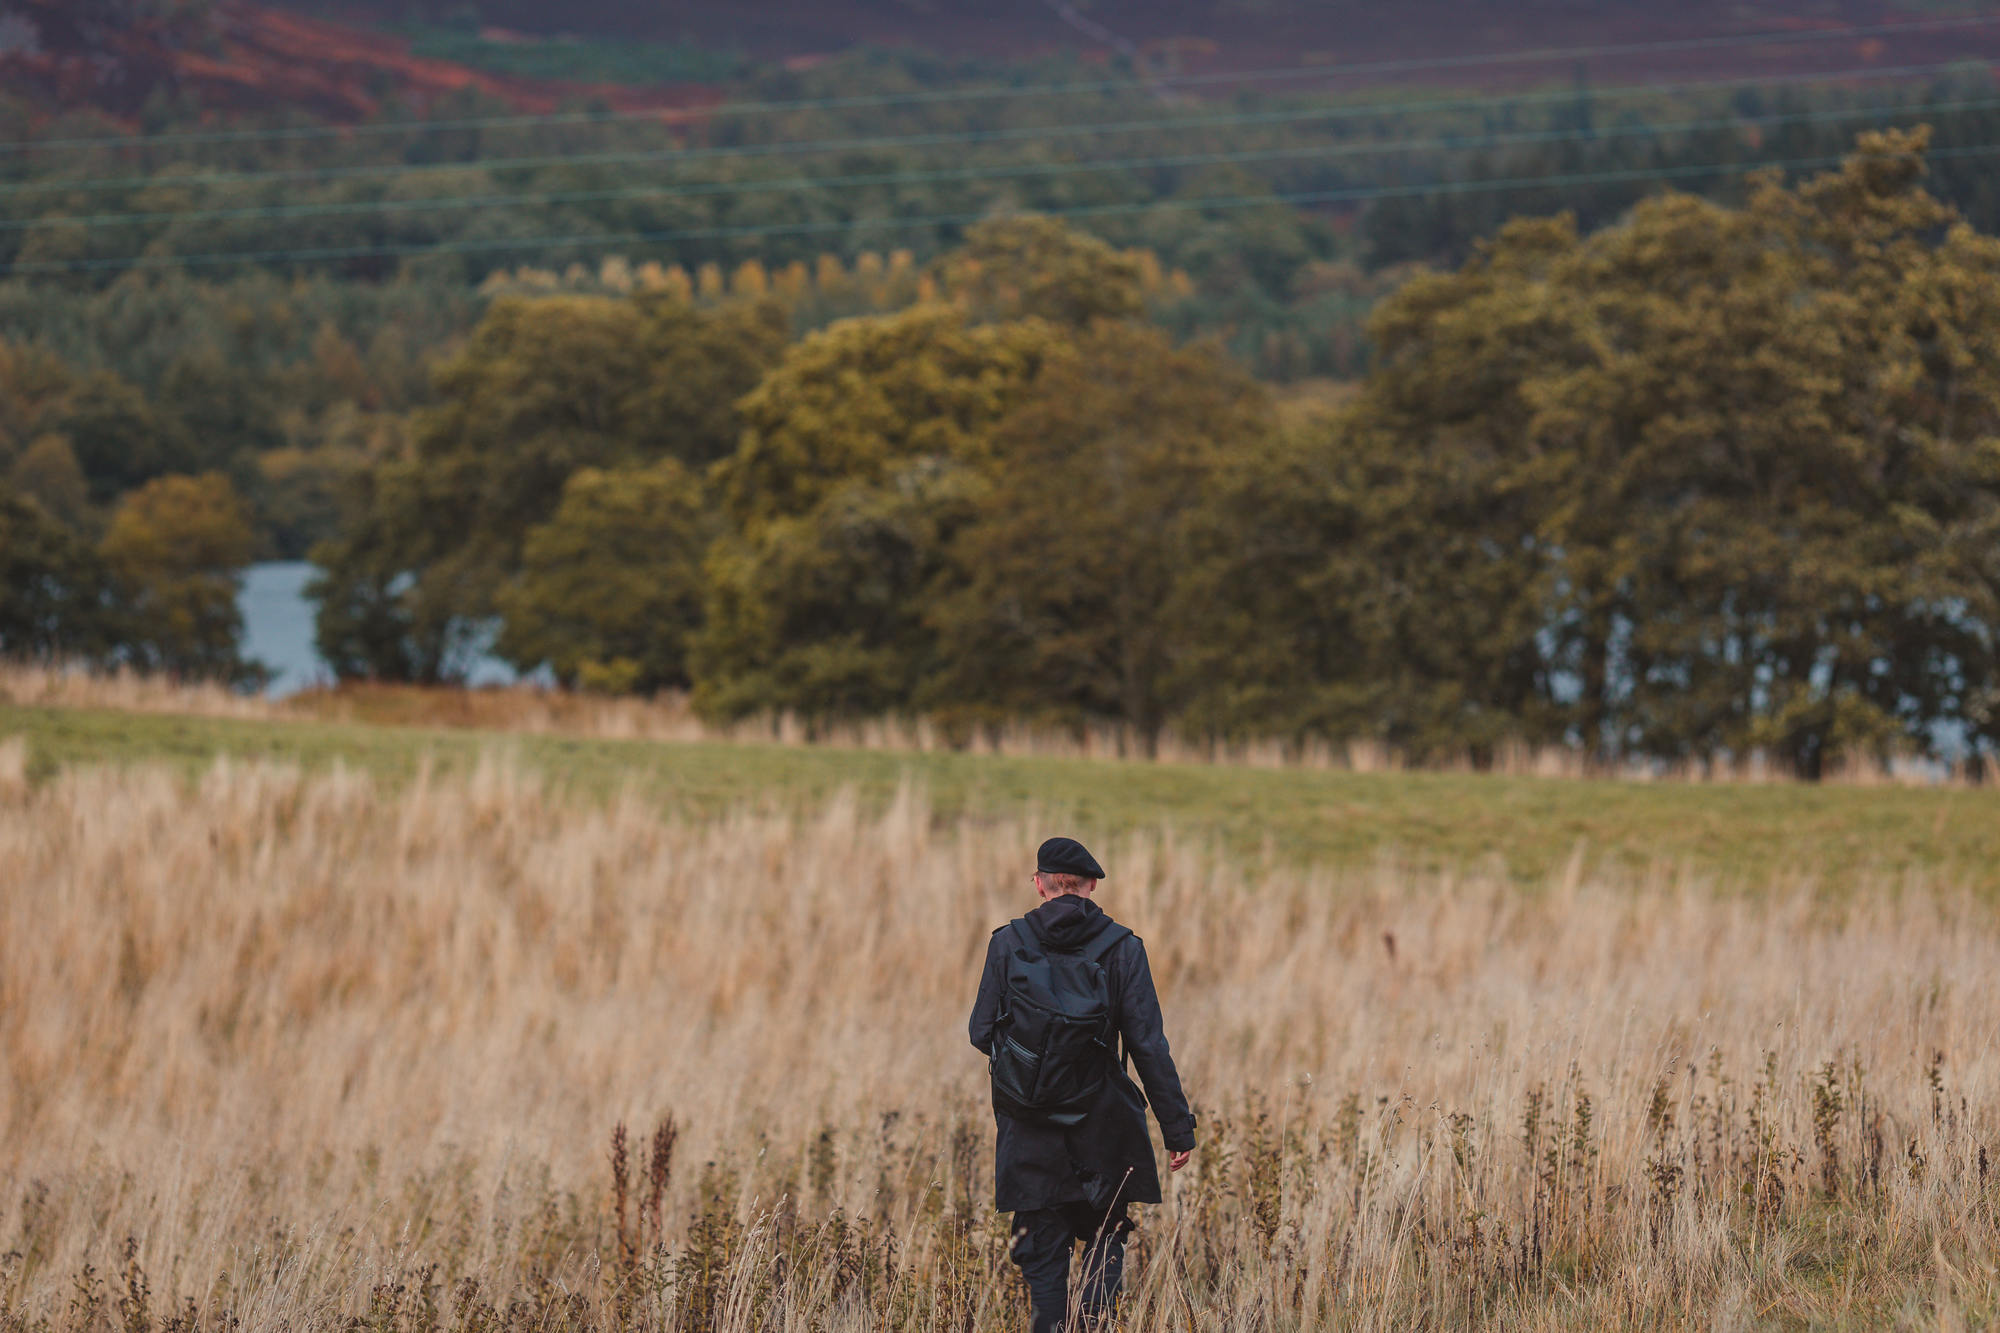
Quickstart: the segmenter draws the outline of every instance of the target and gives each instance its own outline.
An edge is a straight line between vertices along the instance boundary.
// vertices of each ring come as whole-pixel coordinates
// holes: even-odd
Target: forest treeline
[[[817,719],[918,711],[967,729],[1003,719],[1122,723],[1137,734],[1370,736],[1417,754],[1490,750],[1510,738],[1580,746],[1599,756],[1703,759],[1763,750],[1814,774],[1831,756],[2000,740],[2000,248],[1923,188],[1923,136],[1872,135],[1843,167],[1793,186],[1767,177],[1739,208],[1668,193],[1588,236],[1567,216],[1512,222],[1458,269],[1408,281],[1374,315],[1378,367],[1342,405],[1293,411],[1214,346],[1181,345],[1145,316],[1148,260],[1042,217],[988,222],[929,270],[935,298],[791,337],[770,297],[697,305],[670,291],[501,298],[436,377],[437,404],[417,413],[407,451],[372,468],[350,523],[320,550],[321,646],[344,674],[447,679],[492,624],[501,656],[582,687],[616,691],[685,687],[713,715],[789,710]]]
[[[94,540],[121,496],[159,475],[224,474],[244,504],[257,556],[297,559],[334,534],[347,478],[405,447],[410,414],[436,404],[429,366],[459,349],[497,298],[553,292],[684,291],[699,308],[765,294],[781,304],[793,339],[845,317],[896,310],[935,297],[923,279],[977,218],[1040,211],[1158,264],[1146,315],[1177,342],[1217,344],[1258,379],[1279,385],[1360,378],[1373,363],[1369,314],[1419,266],[1456,267],[1511,217],[1568,208],[1585,234],[1610,224],[1664,184],[1740,205],[1747,164],[1835,162],[1863,124],[1921,119],[1935,127],[1929,188],[1983,232],[2000,232],[2000,92],[1984,67],[1752,83],[1692,80],[1628,87],[1569,84],[1494,94],[1443,86],[1341,93],[1286,79],[1162,103],[1151,88],[1069,61],[984,65],[911,53],[859,52],[804,71],[752,67],[724,89],[742,109],[663,124],[580,109],[527,119],[473,94],[419,109],[385,104],[375,123],[335,127],[294,109],[217,119],[162,92],[131,126],[80,110],[54,116],[18,88],[0,95],[0,345],[63,382],[0,430],[0,475],[43,497]],[[89,11],[108,24],[136,6],[198,35],[205,6],[172,0],[97,0]],[[67,499],[80,473],[89,512]]]
[[[1135,735],[1372,737],[1416,755],[1487,753],[1508,740],[1572,745],[1604,758],[1714,759],[1762,749],[1814,774],[1832,757],[1998,741],[2000,243],[1926,186],[1925,135],[1868,135],[1844,166],[1792,183],[1771,172],[1732,201],[1656,193],[1606,227],[1572,215],[1507,222],[1456,266],[1399,274],[1365,325],[1371,368],[1340,401],[1298,400],[1176,314],[1205,279],[1167,254],[1028,213],[972,225],[940,252],[491,268],[480,290],[430,304],[420,282],[256,274],[264,305],[173,273],[70,290],[72,328],[143,329],[178,320],[192,350],[165,357],[148,337],[94,339],[96,366],[39,336],[1,356],[5,651],[139,662],[181,672],[238,675],[229,571],[280,542],[313,551],[321,649],[342,675],[448,681],[483,647],[581,689],[685,689],[719,717],[787,710],[818,720],[913,711],[965,730],[1004,720],[1124,724]],[[463,320],[467,331],[431,366],[420,333]],[[0,289],[0,315],[33,299]]]

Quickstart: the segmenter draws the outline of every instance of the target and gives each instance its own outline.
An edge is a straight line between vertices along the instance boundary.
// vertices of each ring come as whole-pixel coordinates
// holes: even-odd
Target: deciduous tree
[[[527,532],[550,517],[569,477],[583,467],[624,468],[667,457],[702,465],[733,443],[735,403],[783,346],[784,328],[777,307],[731,305],[701,312],[664,297],[617,298],[564,296],[496,301],[465,349],[437,369],[438,406],[419,415],[410,452],[376,467],[357,497],[357,518],[314,555],[328,573],[318,584],[321,650],[338,669],[397,678],[438,679],[454,675],[498,608],[496,597],[517,569]]]
[[[955,528],[969,517],[990,448],[988,435],[1062,343],[1058,330],[1039,320],[972,326],[956,308],[929,304],[894,315],[847,320],[801,342],[744,402],[745,431],[737,454],[716,467],[716,483],[733,530],[715,545],[708,562],[707,621],[693,653],[698,703],[725,716],[783,707],[820,717],[906,708],[936,667],[936,642],[924,611],[951,573],[944,551]]]
[[[526,672],[547,664],[564,684],[613,692],[648,691],[687,685],[687,640],[699,625],[702,611],[701,564],[715,525],[699,477],[676,459],[663,459],[643,468],[583,469],[570,476],[554,516],[529,531],[520,571],[499,597],[504,626],[495,650]]]
[[[115,632],[108,577],[101,558],[70,529],[47,514],[37,503],[0,482],[0,656],[41,661],[96,660],[111,648]]]
[[[1562,221],[1511,225],[1457,273],[1415,281],[1385,303],[1374,324],[1380,369],[1324,445],[1347,502],[1327,527],[1326,610],[1355,624],[1355,675],[1327,686],[1367,699],[1397,737],[1422,746],[1491,740],[1495,720],[1531,739],[1569,739],[1598,754],[1706,758],[1764,748],[1813,776],[1833,754],[1941,746],[1952,728],[1991,738],[2000,602],[2000,245],[1973,233],[1921,189],[1922,136],[1869,135],[1845,167],[1792,189],[1768,177],[1740,210],[1672,194],[1644,203],[1627,223],[1582,240]]]
[[[174,475],[153,480],[124,498],[112,519],[101,549],[120,591],[123,652],[135,665],[185,676],[239,680],[254,675],[256,667],[239,657],[241,619],[237,604],[237,575],[250,558],[253,536],[244,508],[225,477],[212,473],[196,477]]]
[[[984,317],[1001,319],[1038,318],[1081,328],[1100,318],[1121,319],[1139,314],[1145,305],[1147,275],[1158,276],[1158,263],[1146,251],[1120,250],[1055,218],[1031,214],[986,220],[968,228],[963,244],[940,259],[933,268],[944,291]]]
[[[1114,720],[1129,726],[1149,751],[1162,727],[1205,684],[1190,667],[1217,663],[1200,651],[1206,611],[1187,597],[1193,571],[1235,535],[1217,531],[1208,509],[1232,467],[1273,425],[1265,394],[1246,375],[1209,350],[1176,348],[1156,330],[1101,321],[1054,357],[995,430],[976,516],[957,533],[949,550],[959,584],[935,605],[930,618],[941,634],[942,671],[932,697],[1000,715],[1039,715],[1071,722]]]

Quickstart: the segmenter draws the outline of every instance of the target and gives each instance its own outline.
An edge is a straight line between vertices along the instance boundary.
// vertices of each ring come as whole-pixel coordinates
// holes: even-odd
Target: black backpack
[[[1115,923],[1106,926],[1079,951],[1046,950],[1026,921],[1018,918],[1009,924],[1003,989],[990,1058],[994,1108],[1013,1119],[1063,1126],[1078,1124],[1112,1072],[1116,1036],[1109,980],[1102,959],[1132,931]]]

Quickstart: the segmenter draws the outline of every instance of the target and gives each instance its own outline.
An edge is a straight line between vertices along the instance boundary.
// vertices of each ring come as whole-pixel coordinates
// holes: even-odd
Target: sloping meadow
[[[1026,856],[1048,829],[1033,820],[935,819],[916,789],[876,813],[838,797],[811,814],[684,819],[636,795],[596,803],[556,797],[518,766],[392,785],[347,772],[221,763],[195,781],[148,766],[71,769],[29,782],[16,746],[0,763],[0,1328],[1002,1329],[1026,1324],[991,1196],[991,1120],[964,1025],[988,931],[1032,904]],[[1193,1164],[1143,1218],[1123,1318],[1130,1329],[1696,1326],[1982,1319],[1995,1313],[2000,919],[1949,885],[1899,881],[1835,899],[1719,892],[1668,873],[1606,881],[1582,863],[1529,892],[1493,879],[1235,863],[1164,828],[1102,843],[1103,905],[1146,937],[1202,1140]]]

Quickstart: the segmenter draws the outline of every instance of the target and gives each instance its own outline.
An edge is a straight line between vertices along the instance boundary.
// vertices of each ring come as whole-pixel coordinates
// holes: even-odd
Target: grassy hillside
[[[620,741],[341,724],[142,715],[105,710],[0,707],[0,736],[25,739],[31,776],[73,765],[164,761],[196,773],[221,756],[268,759],[320,768],[337,762],[404,780],[424,767],[462,773],[492,755],[508,760],[560,792],[592,798],[631,788],[676,810],[705,814],[744,804],[798,809],[848,787],[871,809],[886,804],[905,782],[922,786],[939,818],[1044,815],[1046,824],[1107,845],[1115,873],[1117,838],[1170,826],[1175,836],[1213,839],[1240,853],[1283,861],[1367,865],[1387,855],[1419,868],[1502,866],[1516,881],[1534,882],[1559,872],[1580,848],[1590,865],[1616,870],[1683,869],[1722,885],[1753,887],[1800,881],[1838,889],[1913,872],[1990,893],[2000,888],[2000,796],[1988,790],[1595,782],[1448,774],[1365,774],[691,742]]]

